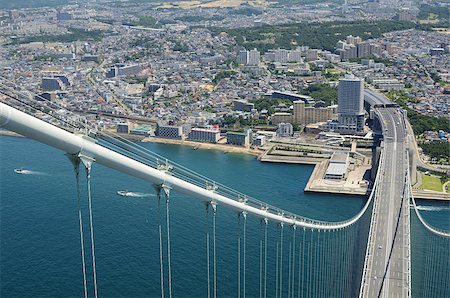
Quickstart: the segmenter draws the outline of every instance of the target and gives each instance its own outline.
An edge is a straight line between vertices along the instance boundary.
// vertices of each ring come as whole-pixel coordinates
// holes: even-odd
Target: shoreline
[[[132,141],[136,141],[174,145],[182,145],[190,147],[194,150],[200,149],[213,150],[229,153],[243,154],[255,156],[259,162],[301,164],[315,166],[305,187],[304,192],[317,193],[342,194],[347,195],[358,195],[356,196],[366,195],[367,193],[363,193],[363,189],[340,189],[340,187],[329,187],[325,188],[311,187],[313,183],[317,178],[318,172],[323,171],[323,164],[324,159],[316,158],[297,158],[293,160],[292,157],[284,156],[278,156],[274,155],[270,156],[266,154],[268,150],[257,149],[241,147],[225,144],[204,143],[184,140],[170,139],[150,137],[146,137],[131,135],[120,134],[120,136]],[[449,194],[441,193],[430,191],[421,191],[413,190],[415,197],[419,199],[438,201],[449,201]],[[0,131],[0,137],[2,136],[23,138],[27,137],[11,131]]]
[[[227,153],[234,153],[251,155],[257,157],[261,156],[265,152],[262,150],[242,147],[225,144],[205,143],[190,141],[174,139],[170,139],[151,137],[147,137],[142,140],[142,142],[146,142],[164,144],[179,145],[183,145],[191,147],[195,150],[198,149],[216,150],[221,151]]]

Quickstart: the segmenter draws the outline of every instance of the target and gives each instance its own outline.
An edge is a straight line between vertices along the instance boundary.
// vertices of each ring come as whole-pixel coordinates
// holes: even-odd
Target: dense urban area
[[[366,193],[369,178],[364,174],[370,167],[374,132],[369,128],[370,116],[364,108],[364,92],[378,90],[406,111],[419,146],[417,150],[424,163],[444,170],[435,173],[427,168],[420,169],[415,187],[418,196],[421,191],[448,192],[450,137],[450,85],[449,4],[445,1],[358,0],[300,1],[222,1],[78,1],[75,5],[67,1],[21,1],[23,7],[13,2],[0,4],[0,76],[4,81],[13,83],[37,101],[51,101],[69,111],[86,115],[89,122],[99,130],[113,132],[134,140],[190,145],[194,148],[214,148],[229,152],[241,152],[257,155],[261,161],[311,163],[319,164],[308,187],[312,190],[330,189],[326,180],[344,181],[349,193]]]

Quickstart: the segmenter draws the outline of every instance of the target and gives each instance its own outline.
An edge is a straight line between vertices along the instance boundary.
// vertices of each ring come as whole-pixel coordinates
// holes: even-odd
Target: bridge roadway
[[[408,196],[403,194],[408,193],[405,187],[408,168],[405,143],[406,135],[406,129],[403,115],[398,108],[391,107],[389,108],[376,108],[375,113],[377,114],[383,128],[384,142],[384,154],[380,165],[381,169],[377,190],[375,195],[374,206],[365,266],[360,296],[365,297],[410,297],[409,273],[409,205]]]

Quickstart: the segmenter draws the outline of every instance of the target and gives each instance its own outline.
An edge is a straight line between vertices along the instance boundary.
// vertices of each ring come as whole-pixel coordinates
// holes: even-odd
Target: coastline
[[[265,151],[257,149],[248,148],[230,145],[224,144],[204,143],[184,140],[172,139],[161,138],[151,137],[147,137],[142,140],[142,142],[148,142],[164,144],[183,145],[189,146],[195,149],[200,149],[217,150],[228,153],[235,153],[252,155],[258,157],[264,153]]]
[[[158,143],[162,144],[181,145],[192,147],[194,150],[199,149],[216,150],[229,153],[245,154],[255,156],[260,162],[300,164],[313,165],[314,167],[313,171],[304,190],[306,192],[318,192],[335,194],[358,195],[366,195],[368,190],[367,186],[358,189],[352,188],[343,188],[342,185],[328,185],[325,187],[317,187],[318,177],[323,175],[324,167],[324,159],[318,158],[293,157],[272,155],[272,156],[267,155],[267,150],[248,148],[224,144],[204,143],[191,141],[150,137],[146,137],[124,134],[119,135],[131,141],[136,141]],[[449,194],[428,191],[421,191],[413,190],[414,197],[421,199],[440,201],[449,201]],[[26,137],[11,131],[0,131],[0,136],[26,138]]]

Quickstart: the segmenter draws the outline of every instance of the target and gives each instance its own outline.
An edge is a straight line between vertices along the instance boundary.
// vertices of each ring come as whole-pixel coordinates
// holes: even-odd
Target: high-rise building
[[[275,49],[275,54],[274,61],[280,63],[284,63],[288,62],[289,58],[289,51],[285,49],[277,49],[276,51]]]
[[[260,60],[260,52],[256,49],[254,49],[249,51],[248,59],[248,63],[247,64],[251,66],[259,66]]]
[[[288,60],[292,62],[301,62],[302,60],[301,54],[302,52],[298,49],[296,50],[294,50],[290,51],[289,55]]]
[[[236,62],[239,64],[247,65],[246,64],[248,63],[249,59],[249,51],[245,50],[242,50],[238,52],[238,54]]]
[[[338,94],[338,114],[339,130],[344,131],[362,131],[364,127],[364,111],[363,106],[364,94],[364,80],[348,74],[345,78],[339,81]]]
[[[371,50],[370,52],[371,47],[369,43],[367,42],[363,42],[365,43],[359,43],[357,46],[357,54],[358,58],[361,58],[370,56]]]
[[[305,102],[301,100],[298,100],[293,102],[294,113],[294,117],[293,122],[298,124],[302,124],[304,122],[305,116]]]

